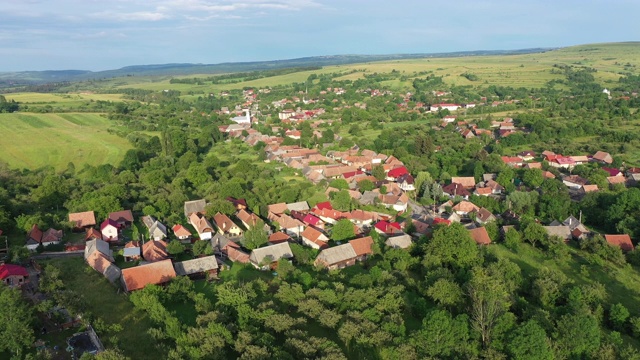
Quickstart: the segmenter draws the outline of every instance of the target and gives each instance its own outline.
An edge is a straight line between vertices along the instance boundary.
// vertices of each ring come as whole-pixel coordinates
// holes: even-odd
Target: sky
[[[76,69],[98,71],[133,65],[176,63],[211,63],[273,60],[322,55],[424,53],[483,50],[505,50],[544,47],[559,47],[581,44],[640,40],[640,0],[314,0],[0,0],[0,71],[51,70]]]

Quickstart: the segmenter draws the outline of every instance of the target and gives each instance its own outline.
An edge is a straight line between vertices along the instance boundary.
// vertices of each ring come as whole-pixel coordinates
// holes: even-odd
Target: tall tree
[[[7,351],[13,354],[18,358],[22,358],[23,351],[30,346],[34,341],[34,333],[31,327],[31,323],[33,319],[32,311],[16,289],[8,288],[5,284],[0,284],[0,325],[0,351]]]
[[[494,277],[489,275],[487,271],[483,268],[476,268],[473,272],[473,276],[471,280],[467,285],[467,290],[471,304],[471,320],[472,326],[481,336],[483,345],[486,349],[491,342],[493,329],[497,321],[508,309],[510,305],[509,299],[509,295],[504,284]]]

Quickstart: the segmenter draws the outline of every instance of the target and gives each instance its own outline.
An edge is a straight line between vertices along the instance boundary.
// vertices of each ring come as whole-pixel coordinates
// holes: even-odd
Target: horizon
[[[0,10],[4,18],[0,26],[0,72],[76,70],[101,71],[148,64],[210,64],[270,61],[320,56],[395,54],[424,54],[492,50],[516,50],[536,48],[556,48],[595,43],[625,42],[640,38],[640,28],[636,26],[635,14],[640,12],[640,4],[626,0],[596,1],[585,4],[572,0],[561,3],[528,0],[515,4],[505,0],[494,0],[428,4],[413,0],[398,3],[372,2],[366,4],[346,3],[334,0],[246,0],[242,2],[230,0],[189,0],[117,1],[107,4],[77,0],[59,0],[52,4],[43,0],[1,3]],[[581,6],[579,15],[575,10],[576,5]]]

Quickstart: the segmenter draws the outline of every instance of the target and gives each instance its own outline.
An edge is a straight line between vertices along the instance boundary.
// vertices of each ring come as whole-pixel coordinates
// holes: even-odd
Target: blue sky
[[[429,53],[436,52],[554,47],[590,43],[640,40],[640,0],[451,0],[445,1],[371,0],[142,0],[0,0],[0,71],[80,69],[89,70],[106,70],[130,65],[172,63],[210,63],[283,59],[320,55],[352,54]]]

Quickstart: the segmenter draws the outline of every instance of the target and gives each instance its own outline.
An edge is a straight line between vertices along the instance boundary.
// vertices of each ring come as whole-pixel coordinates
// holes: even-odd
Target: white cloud
[[[160,12],[141,11],[139,12],[121,12],[105,11],[91,14],[91,17],[105,19],[110,19],[120,21],[158,21],[168,19],[170,18],[170,15]]]

